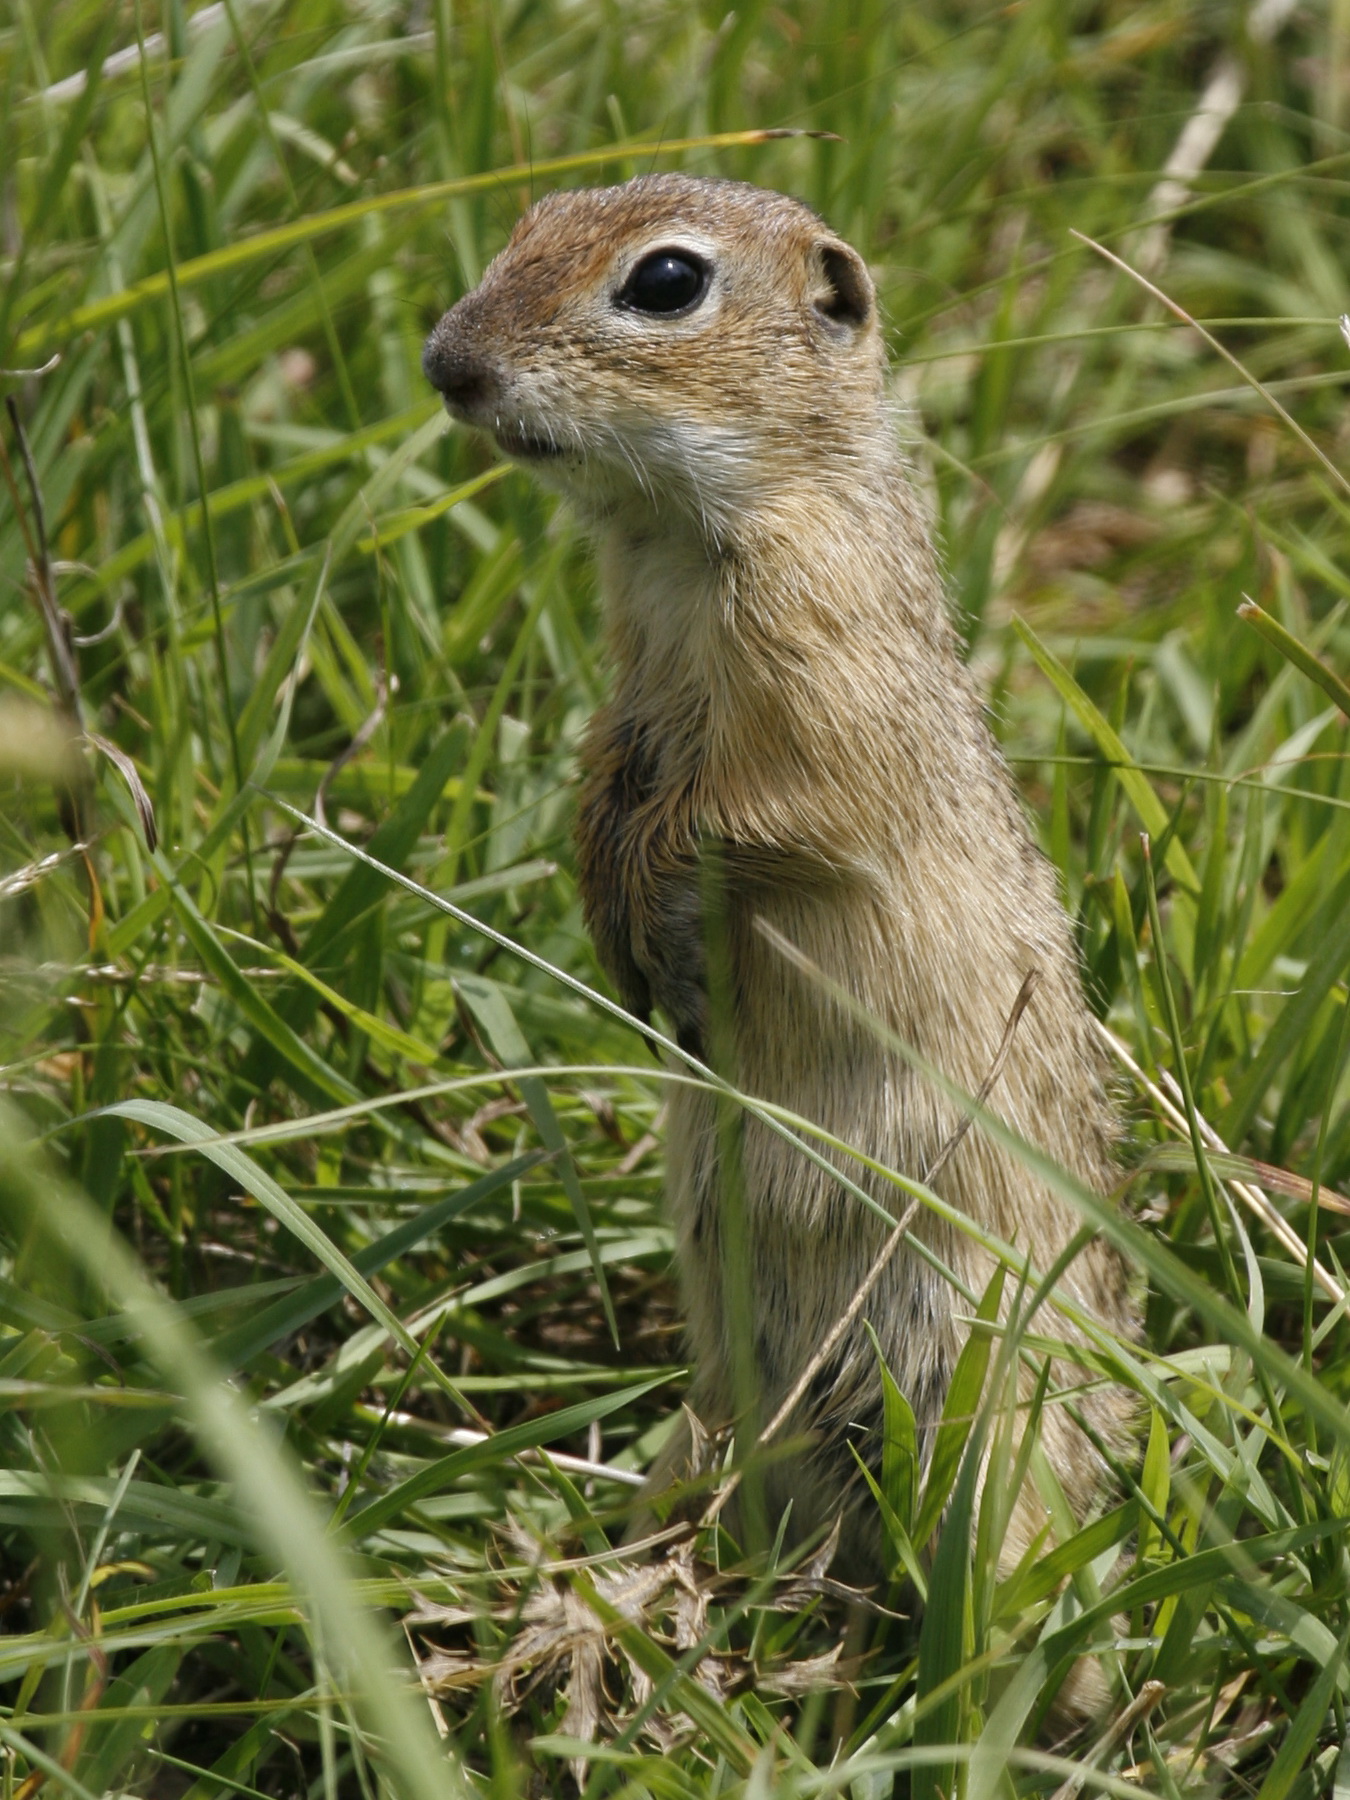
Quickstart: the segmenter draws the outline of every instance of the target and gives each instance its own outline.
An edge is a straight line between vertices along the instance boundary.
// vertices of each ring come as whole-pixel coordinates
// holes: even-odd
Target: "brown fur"
[[[553,194],[527,214],[479,287],[439,321],[424,363],[450,408],[571,498],[596,534],[616,684],[585,739],[578,845],[584,908],[602,962],[632,1011],[661,1007],[688,1048],[706,1047],[699,846],[722,847],[735,1077],[751,1093],[796,1111],[892,1167],[920,1176],[959,1123],[957,1107],[777,954],[752,923],[762,917],[968,1093],[986,1076],[1024,976],[1042,976],[991,1102],[1009,1124],[1101,1193],[1112,1185],[1114,1125],[1053,872],[1033,846],[947,619],[936,556],[901,456],[884,388],[885,359],[869,277],[857,256],[800,203],[750,186],[662,174],[605,190]],[[724,1294],[715,1121],[707,1094],[680,1086],[671,1100],[668,1180],[695,1366],[692,1405],[711,1428],[730,1420],[731,1309],[747,1320],[767,1417],[853,1297],[886,1232],[833,1178],[753,1119],[741,1141],[751,1291]],[[843,1567],[876,1576],[878,1526],[850,1450],[880,1458],[880,1389],[874,1354],[860,1323],[813,1386],[791,1429],[814,1433],[815,1449],[770,1476],[770,1504],[792,1502],[795,1531],[818,1529],[844,1508]],[[893,1259],[866,1310],[928,1446],[966,1330],[967,1302],[924,1261],[904,1249]],[[937,1183],[950,1202],[1048,1268],[1078,1226],[1073,1208],[975,1129]],[[713,269],[708,297],[686,316],[637,316],[615,300],[636,261],[666,246],[697,252]],[[1135,1321],[1120,1260],[1098,1239],[1068,1269],[1063,1286],[1110,1328],[1129,1334]],[[1072,1506],[1081,1516],[1100,1485],[1098,1457],[1059,1407],[1047,1409],[1042,1441]],[[969,1288],[983,1290],[991,1263],[966,1236],[929,1216],[916,1229]],[[1004,1567],[1042,1531],[1046,1511],[1029,1482],[1017,1501]],[[1082,1402],[1098,1430],[1119,1442],[1127,1433],[1124,1397],[1103,1391]],[[893,1207],[896,1189],[868,1177],[867,1186]]]

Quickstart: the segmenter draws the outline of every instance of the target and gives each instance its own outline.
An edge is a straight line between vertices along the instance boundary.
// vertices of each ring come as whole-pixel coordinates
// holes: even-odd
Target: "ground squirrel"
[[[969,1094],[985,1079],[1028,971],[1041,976],[989,1103],[1007,1122],[1100,1193],[1112,1187],[1115,1127],[1053,870],[1033,845],[948,619],[930,531],[900,450],[872,281],[861,258],[802,203],[749,185],[663,173],[607,189],[552,193],[527,212],[482,281],[431,332],[423,367],[451,411],[573,502],[595,537],[616,683],[585,737],[578,840],[581,895],[601,963],[634,1014],[660,1007],[686,1049],[707,1051],[700,854],[717,844],[734,1072],[742,1089],[812,1120],[885,1164],[921,1176],[948,1141],[962,1114],[755,928],[762,919]],[[744,1124],[740,1152],[749,1292],[730,1294],[722,1274],[718,1136],[708,1093],[676,1085],[669,1113],[669,1191],[695,1372],[690,1404],[710,1428],[732,1417],[733,1322],[749,1338],[766,1417],[850,1302],[887,1232],[853,1195],[757,1120]],[[791,1500],[794,1532],[822,1529],[843,1510],[840,1568],[876,1579],[881,1529],[853,1452],[878,1467],[882,1432],[877,1357],[860,1320],[813,1382],[791,1425],[814,1446],[766,1476],[774,1519]],[[964,1336],[969,1304],[924,1259],[901,1249],[865,1309],[928,1447]],[[1049,1269],[1080,1225],[1073,1208],[975,1128],[937,1178],[950,1202]],[[1098,1319],[1128,1335],[1135,1320],[1122,1262],[1098,1237],[1069,1266],[1062,1285]],[[1100,1458],[1059,1405],[1045,1410],[1041,1439],[1071,1505],[1081,1517],[1100,1485]],[[927,1216],[915,1229],[971,1290],[983,1290],[992,1265],[967,1237]],[[1004,1568],[1044,1529],[1046,1509],[1029,1479],[1016,1505]],[[1098,1388],[1081,1407],[1108,1442],[1127,1435],[1124,1395]],[[895,1188],[851,1172],[894,1210]]]

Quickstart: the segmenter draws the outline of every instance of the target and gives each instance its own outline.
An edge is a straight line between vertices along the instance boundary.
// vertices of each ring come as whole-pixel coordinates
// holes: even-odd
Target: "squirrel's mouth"
[[[564,448],[553,441],[535,436],[517,427],[507,426],[499,423],[494,425],[493,434],[501,449],[509,456],[516,459],[533,460],[555,459],[564,455]]]

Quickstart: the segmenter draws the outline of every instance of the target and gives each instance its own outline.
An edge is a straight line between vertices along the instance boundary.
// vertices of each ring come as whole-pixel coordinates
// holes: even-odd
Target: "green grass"
[[[30,448],[69,650],[37,603],[38,520],[14,423],[0,420],[0,1455],[0,1784],[11,1795],[507,1795],[931,1797],[1110,1792],[1306,1800],[1349,1793],[1349,1277],[1350,780],[1340,699],[1350,666],[1346,283],[1350,238],[1350,31],[1343,6],[1302,9],[1259,46],[1236,6],[784,0],[782,5],[226,0],[224,7],[8,0],[0,8],[0,370]],[[850,1611],[809,1569],[741,1563],[725,1533],[635,1567],[609,1553],[685,1384],[661,1185],[662,1068],[602,990],[580,919],[568,842],[575,743],[606,679],[586,550],[569,519],[440,416],[417,365],[425,329],[478,276],[531,194],[661,166],[738,175],[801,194],[870,258],[960,618],[1000,736],[1076,918],[1092,1004],[1129,1056],[1120,1214],[1080,1197],[1087,1228],[1117,1232],[1148,1291],[1142,1344],[1100,1344],[1100,1373],[1138,1392],[1141,1450],[1086,1527],[999,1582],[995,1555],[1018,1449],[999,1401],[1018,1359],[1045,1364],[1045,1315],[972,1337],[933,1469],[921,1478],[894,1394],[882,1486],[896,1575],[899,1618]],[[1160,174],[1225,57],[1242,87],[1219,141],[1156,226]],[[1042,1720],[1062,1671],[1091,1645],[1116,1684],[1107,1721],[1055,1746]],[[1072,233],[1138,265],[1241,366]],[[688,143],[781,126],[836,136]],[[72,709],[109,750],[67,746]]]

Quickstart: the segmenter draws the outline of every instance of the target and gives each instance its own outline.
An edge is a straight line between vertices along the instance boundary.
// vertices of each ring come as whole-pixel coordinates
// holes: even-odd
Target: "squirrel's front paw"
[[[635,933],[634,955],[648,982],[654,1003],[664,1011],[682,1050],[705,1061],[708,1036],[707,969],[699,891],[695,881],[680,880],[663,883],[640,933]]]
[[[674,980],[664,983],[657,993],[658,1002],[671,1022],[676,1040],[682,1050],[700,1061],[706,1061],[708,1049],[708,1002],[706,989],[701,980],[690,978],[682,981]]]

